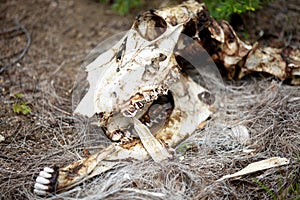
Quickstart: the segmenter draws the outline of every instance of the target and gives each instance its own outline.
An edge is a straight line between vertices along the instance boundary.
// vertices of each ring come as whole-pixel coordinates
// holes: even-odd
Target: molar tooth
[[[162,91],[163,95],[167,95],[168,93],[168,89],[163,89],[163,93]]]
[[[146,102],[150,102],[151,100],[149,93],[148,94],[147,92],[143,94],[143,96]]]
[[[137,110],[135,109],[130,109],[123,111],[123,116],[127,117],[131,117],[130,118],[135,116],[137,112]]]
[[[135,102],[134,105],[136,109],[142,109],[144,107],[143,103],[138,101],[139,102]]]
[[[122,135],[120,133],[114,132],[111,139],[113,141],[119,141],[121,139]]]
[[[150,95],[152,99],[156,99],[158,95],[159,94],[155,91],[152,91]]]
[[[162,94],[163,93],[163,89],[164,88],[161,87],[157,88],[157,90],[158,94]]]

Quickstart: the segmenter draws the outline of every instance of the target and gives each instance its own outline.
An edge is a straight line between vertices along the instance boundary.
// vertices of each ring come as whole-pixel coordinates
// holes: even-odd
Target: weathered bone
[[[171,116],[172,121],[169,120],[167,125],[158,132],[154,139],[149,138],[148,143],[156,143],[156,140],[163,142],[165,146],[173,147],[186,138],[190,136],[197,126],[211,115],[210,106],[203,103],[197,98],[196,98],[198,94],[206,90],[197,84],[190,78],[181,75],[178,82],[175,84],[173,90],[176,104]],[[87,179],[111,169],[117,165],[120,160],[145,160],[149,158],[148,152],[154,152],[154,159],[158,161],[170,157],[164,148],[165,154],[161,155],[156,150],[161,147],[154,146],[152,150],[150,145],[147,150],[140,140],[136,140],[132,142],[122,145],[118,145],[112,144],[103,151],[96,153],[89,157],[62,168],[59,169],[58,174],[56,190],[57,191],[65,190],[78,184]],[[36,188],[36,194],[42,194],[42,192]],[[159,157],[155,157],[156,154]]]
[[[134,128],[135,130],[138,134],[139,138],[141,141],[143,145],[143,146],[147,151],[151,157],[155,162],[160,162],[167,159],[172,157],[172,156],[164,146],[155,138],[147,127],[137,119],[136,118],[132,118],[134,122]]]
[[[44,195],[49,192],[65,190],[87,179],[117,166],[119,160],[147,160],[151,156],[154,160],[159,161],[170,157],[166,147],[173,147],[194,132],[195,129],[211,115],[211,107],[202,100],[208,91],[197,84],[188,76],[181,74],[180,68],[185,66],[179,66],[175,58],[176,54],[180,55],[180,50],[186,49],[192,52],[198,50],[185,45],[179,36],[182,32],[204,47],[209,53],[215,62],[222,64],[228,72],[228,76],[241,78],[245,75],[252,72],[267,72],[281,79],[292,79],[292,83],[299,83],[296,79],[300,76],[299,49],[290,49],[260,48],[256,45],[246,44],[239,39],[230,25],[224,21],[218,22],[211,17],[205,5],[191,0],[176,6],[149,11],[138,17],[131,29],[115,46],[102,54],[93,62],[87,68],[90,89],[77,108],[75,112],[91,117],[96,113],[104,112],[104,116],[100,122],[101,126],[106,126],[111,131],[129,126],[132,121],[120,114],[128,111],[133,112],[127,116],[139,116],[147,110],[143,107],[157,98],[159,94],[156,90],[162,87],[161,91],[171,91],[175,104],[171,114],[161,129],[156,129],[155,133],[151,133],[148,128],[135,119],[134,127],[142,139],[137,138],[126,143],[114,143],[101,152],[96,153],[89,157],[57,170],[46,168],[40,174],[36,181],[34,193]],[[119,84],[127,88],[123,90],[119,87],[115,87],[112,83]],[[130,78],[138,82],[131,85],[127,83]],[[120,125],[111,123],[115,120],[119,121]],[[136,108],[133,102],[141,102]],[[164,152],[161,156],[157,150]],[[150,144],[155,144],[152,148]],[[144,140],[148,137],[149,141]]]
[[[197,38],[199,43],[209,52],[215,62],[220,64],[226,68],[229,78],[234,78],[236,77],[240,79],[246,75],[255,72],[265,72],[275,76],[282,80],[291,79],[291,84],[300,84],[299,74],[300,70],[300,49],[291,47],[281,48],[263,47],[259,47],[258,43],[251,45],[240,40],[231,26],[225,20],[218,22],[211,17],[205,10],[201,14],[201,20],[196,21],[203,25],[197,29],[199,31],[194,38]],[[187,30],[195,27],[186,27]]]

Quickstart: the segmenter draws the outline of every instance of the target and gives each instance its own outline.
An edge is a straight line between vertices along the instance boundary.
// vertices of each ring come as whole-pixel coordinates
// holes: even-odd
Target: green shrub
[[[248,11],[254,11],[258,9],[262,8],[263,4],[265,4],[270,2],[273,0],[212,0],[214,1],[208,0],[204,0],[205,3],[212,16],[216,19],[220,19],[229,20],[230,15],[235,14],[233,13],[239,14],[244,13]]]
[[[112,9],[116,11],[121,15],[124,16],[122,15],[128,14],[130,9],[132,8],[136,8],[140,6],[142,2],[141,0],[114,0],[112,4]],[[112,1],[110,0],[100,0],[100,2],[105,3],[109,3]]]
[[[261,8],[263,4],[271,2],[273,0],[204,0],[204,1],[210,12],[212,16],[216,19],[220,19],[229,20],[230,15],[236,13],[236,14],[240,14],[249,11],[254,11]],[[116,11],[121,15],[124,15],[128,13],[131,8],[136,8],[141,6],[142,2],[142,0],[99,0],[100,2],[105,3],[112,3],[112,9]],[[179,2],[174,0],[173,0],[175,2]]]

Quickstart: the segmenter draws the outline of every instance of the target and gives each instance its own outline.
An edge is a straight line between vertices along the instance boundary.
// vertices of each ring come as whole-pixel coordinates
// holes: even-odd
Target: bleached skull
[[[178,6],[159,10],[151,10],[138,17],[132,27],[118,43],[102,54],[86,67],[88,74],[89,90],[76,108],[75,113],[90,117],[98,115],[98,124],[104,129],[106,134],[114,143],[104,151],[96,153],[88,158],[79,161],[58,170],[46,169],[40,173],[35,186],[35,193],[44,195],[52,191],[54,187],[59,190],[67,188],[79,183],[83,180],[111,169],[116,163],[111,160],[129,159],[144,160],[150,158],[157,162],[167,159],[172,156],[168,148],[173,147],[193,133],[212,113],[213,98],[209,91],[196,82],[190,75],[198,70],[192,69],[194,63],[201,64],[206,61],[194,56],[206,53],[192,37],[196,35],[196,30],[185,35],[187,24],[192,23],[197,30],[195,21],[205,6],[193,1],[188,1]],[[49,177],[54,177],[55,181],[49,181]],[[210,58],[206,54],[205,59]]]
[[[200,93],[208,92],[183,73],[187,64],[178,63],[178,56],[182,56],[181,51],[186,48],[185,42],[193,43],[193,39],[183,34],[184,30],[186,24],[197,16],[197,13],[201,11],[201,7],[195,7],[191,2],[187,2],[180,8],[182,9],[157,11],[152,10],[137,18],[131,29],[119,42],[106,52],[101,55],[86,68],[90,89],[78,106],[75,112],[90,117],[97,113],[99,117],[99,125],[105,128],[106,135],[114,141],[118,141],[127,142],[138,135],[134,133],[132,117],[136,118],[135,122],[143,124],[149,128],[153,135],[157,135],[160,131],[166,130],[168,121],[174,120],[174,111],[178,110],[183,115],[185,109],[192,117],[182,117],[179,127],[191,127],[186,132],[190,133],[196,129],[198,125],[202,122],[210,115],[209,106],[202,102],[198,97]],[[159,130],[151,131],[155,122],[161,126]],[[169,127],[168,132],[177,132],[176,127],[173,126]],[[152,112],[165,117],[160,117],[154,116],[150,119]],[[169,146],[175,142],[162,140]],[[161,113],[156,113],[157,109],[161,109]],[[154,110],[155,105],[159,108]],[[189,124],[184,125],[184,121]]]
[[[51,192],[65,190],[89,178],[113,168],[121,160],[144,160],[151,157],[154,161],[159,162],[172,156],[167,149],[174,146],[193,133],[196,128],[210,116],[214,99],[210,92],[203,87],[203,81],[198,84],[192,76],[191,66],[204,65],[208,56],[203,56],[204,51],[202,47],[209,53],[213,60],[224,66],[230,78],[241,77],[252,72],[266,72],[278,77],[283,80],[292,79],[294,84],[299,84],[299,57],[300,51],[291,49],[260,48],[256,45],[253,46],[243,42],[239,39],[227,21],[218,22],[211,17],[204,5],[191,0],[178,5],[157,10],[151,10],[138,17],[132,27],[118,43],[103,53],[86,67],[90,88],[74,112],[89,117],[98,115],[98,124],[104,129],[106,134],[113,142],[105,149],[86,158],[59,169],[46,168],[37,176],[34,193],[44,195]],[[208,74],[212,71],[203,71]]]

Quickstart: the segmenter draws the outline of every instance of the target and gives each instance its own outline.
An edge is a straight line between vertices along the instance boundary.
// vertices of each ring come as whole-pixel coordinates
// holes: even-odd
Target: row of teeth
[[[160,96],[163,95],[167,95],[168,93],[168,89],[165,88],[165,86],[161,86],[155,90],[153,90],[149,92],[144,92],[143,94],[143,98],[144,99],[132,102],[131,103],[131,104],[127,110],[123,111],[123,115],[126,117],[133,117],[136,115],[137,111],[143,108],[145,104],[151,102],[155,100]]]
[[[46,167],[45,167],[43,171],[40,172],[38,178],[37,176],[36,182],[34,186],[34,193],[38,194],[39,195],[46,195],[48,190],[49,190],[50,179],[52,178],[52,173],[53,175],[54,171],[52,168]]]
[[[145,104],[155,100],[160,96],[163,95],[167,95],[168,93],[168,89],[172,83],[176,82],[180,76],[179,75],[179,69],[176,67],[174,67],[170,72],[167,77],[163,82],[163,84],[156,89],[149,92],[144,92],[143,95],[143,99],[141,100],[136,101],[132,102],[128,109],[122,112],[125,117],[133,117],[136,115],[137,111],[143,108]]]

